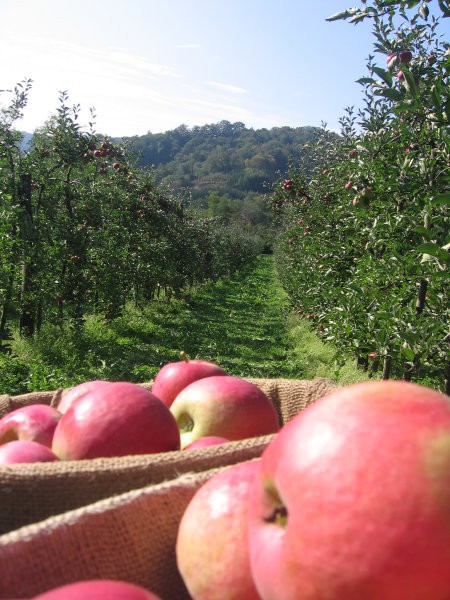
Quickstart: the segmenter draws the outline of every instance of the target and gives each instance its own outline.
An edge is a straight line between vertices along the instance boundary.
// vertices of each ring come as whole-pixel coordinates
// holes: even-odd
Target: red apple
[[[64,460],[75,460],[91,458],[153,453],[180,449],[180,437],[176,422],[169,410],[154,394],[139,385],[126,382],[116,382],[97,387],[76,400],[63,415],[55,430],[52,449],[58,457]]]
[[[357,384],[336,390],[311,405],[286,424],[262,454],[260,468],[250,493],[249,538],[252,571],[256,586],[263,599],[307,600],[445,600],[449,598],[450,580],[450,399],[438,392],[416,384],[399,381],[381,381]]]
[[[184,450],[190,450],[202,448],[211,446],[218,445],[229,442],[231,440],[218,436],[206,436],[196,440],[185,447]]]
[[[409,63],[412,59],[412,53],[409,51],[403,51],[398,54],[398,59],[400,63]]]
[[[140,586],[125,581],[102,579],[90,580],[78,581],[57,587],[36,596],[31,600],[133,600],[159,600],[159,597]]]
[[[37,442],[28,440],[16,440],[0,445],[0,465],[9,465],[23,463],[48,462],[58,460],[57,456],[46,446]]]
[[[65,413],[67,410],[75,400],[87,394],[92,390],[107,384],[111,383],[106,381],[100,380],[94,380],[92,381],[87,381],[67,389],[62,392],[61,399],[58,404],[57,408],[60,413]]]
[[[247,514],[249,488],[256,471],[258,460],[254,460],[236,464],[219,472],[199,488],[187,506],[179,525],[176,546],[177,565],[180,573],[192,598],[199,600],[258,600],[259,596],[255,588],[251,573],[249,556]]]
[[[194,381],[207,377],[218,375],[228,375],[225,371],[217,365],[208,361],[197,359],[188,359],[182,352],[183,360],[166,364],[157,373],[152,386],[152,392],[169,408],[182,389]]]
[[[279,428],[279,420],[274,406],[267,396],[255,385],[241,378],[229,376],[212,376],[195,381],[183,389],[177,396],[170,409],[175,418],[181,433],[181,443],[182,449],[193,441],[206,436],[217,436],[235,440],[275,433]]]
[[[15,440],[28,440],[37,442],[51,448],[54,431],[61,417],[61,413],[51,406],[42,404],[34,404],[18,408],[8,413],[0,419],[0,445]]]

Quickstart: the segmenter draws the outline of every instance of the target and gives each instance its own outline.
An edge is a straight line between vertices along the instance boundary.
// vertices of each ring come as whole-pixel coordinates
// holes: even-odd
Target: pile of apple
[[[29,462],[40,462],[60,460],[77,460],[164,452],[195,448],[274,433],[279,430],[279,420],[272,402],[258,387],[244,379],[229,375],[219,366],[208,361],[197,359],[188,360],[184,354],[182,360],[164,365],[156,375],[151,391],[137,384],[124,382],[88,381],[66,390],[56,408],[42,404],[35,404],[13,410],[0,419],[0,465]]]
[[[416,384],[400,381],[384,381],[357,384],[335,390],[309,406],[281,428],[259,458],[225,468],[200,487],[187,507],[179,525],[176,550],[178,568],[192,598],[198,600],[448,600],[450,596],[450,397]]]

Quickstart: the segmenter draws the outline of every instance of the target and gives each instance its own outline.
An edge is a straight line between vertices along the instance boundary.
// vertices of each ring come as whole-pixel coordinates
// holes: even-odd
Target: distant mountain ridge
[[[175,189],[188,189],[194,201],[204,199],[212,192],[235,199],[243,199],[248,193],[259,194],[267,193],[269,185],[286,174],[291,163],[297,164],[301,156],[308,163],[308,150],[304,145],[316,139],[319,129],[309,126],[294,128],[286,126],[269,129],[256,129],[248,128],[241,122],[222,121],[218,123],[189,128],[185,124],[164,133],[142,135],[121,139],[131,144],[137,155],[138,164],[143,167],[148,167],[153,165],[157,182],[165,184]]]

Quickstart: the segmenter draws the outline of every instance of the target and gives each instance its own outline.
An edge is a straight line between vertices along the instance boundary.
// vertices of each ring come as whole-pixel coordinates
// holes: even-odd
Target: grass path
[[[273,258],[265,255],[259,257],[255,264],[228,280],[202,286],[193,293],[190,301],[155,302],[140,310],[129,304],[123,316],[106,325],[96,316],[88,317],[82,335],[75,335],[68,329],[62,332],[56,327],[48,326],[32,341],[22,340],[16,336],[13,346],[14,356],[0,361],[0,393],[16,393],[65,387],[90,379],[123,380],[141,382],[151,380],[165,362],[180,360],[180,352],[184,350],[190,358],[201,358],[216,362],[231,374],[244,377],[290,378],[309,379],[319,376],[328,377],[344,384],[363,379],[362,374],[350,363],[338,370],[335,366],[337,355],[332,347],[324,346],[311,330],[309,324],[292,314],[285,295],[277,279]]]

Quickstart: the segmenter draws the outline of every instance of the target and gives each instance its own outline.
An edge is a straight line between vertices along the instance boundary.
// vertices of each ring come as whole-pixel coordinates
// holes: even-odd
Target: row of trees
[[[191,285],[225,276],[252,260],[260,250],[260,240],[251,232],[221,219],[186,210],[182,198],[155,184],[152,170],[137,167],[135,154],[127,144],[120,144],[95,133],[93,120],[86,129],[78,123],[79,107],[70,105],[66,92],[61,94],[57,112],[42,128],[36,131],[27,152],[21,151],[21,134],[14,128],[26,105],[31,82],[23,81],[13,90],[7,104],[0,112],[0,342],[7,337],[10,324],[18,319],[21,333],[31,335],[47,320],[61,324],[66,320],[79,327],[88,311],[97,311],[109,318],[117,316],[129,298],[140,304],[163,294],[167,297],[183,294]]]
[[[312,148],[319,165],[308,179],[301,164],[291,168],[289,179],[278,181],[271,201],[283,228],[275,251],[280,276],[298,311],[311,320],[320,336],[339,345],[343,353],[353,352],[362,366],[385,377],[400,377],[437,384],[450,394],[449,272],[450,136],[450,97],[449,92],[450,52],[439,36],[439,18],[431,15],[427,2],[375,0],[370,7],[353,8],[333,16],[330,20],[345,19],[355,23],[371,18],[375,37],[374,54],[368,61],[368,76],[361,79],[365,106],[356,116],[350,107],[341,120],[342,134],[338,140],[324,127],[319,140]],[[438,3],[445,16],[449,16],[445,3]]]

